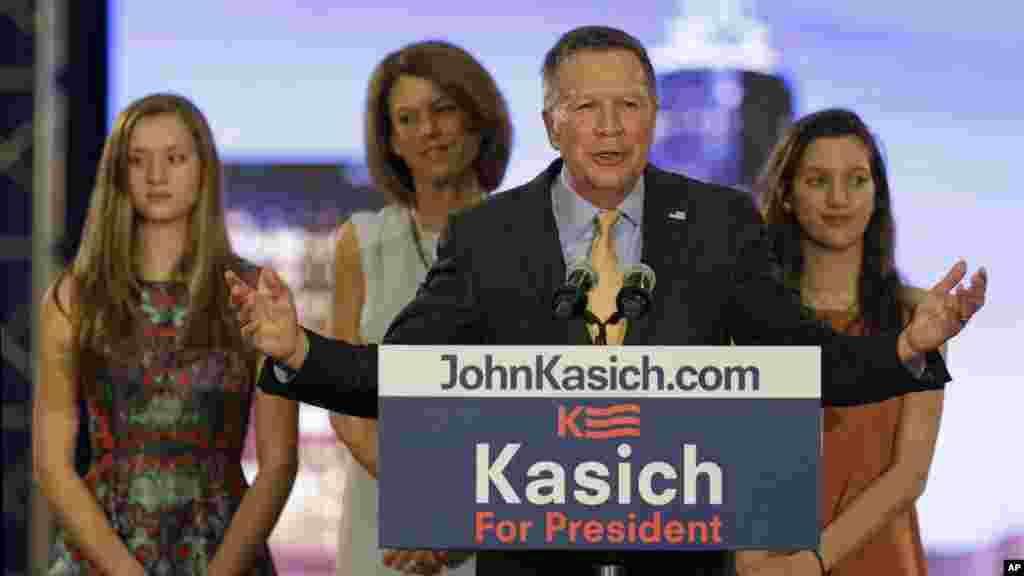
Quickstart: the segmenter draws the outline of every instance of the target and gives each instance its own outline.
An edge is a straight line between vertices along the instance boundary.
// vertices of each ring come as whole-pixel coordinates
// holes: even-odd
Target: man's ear
[[[543,110],[542,115],[550,145],[556,150],[560,150],[560,123],[555,117],[555,113],[554,108]]]

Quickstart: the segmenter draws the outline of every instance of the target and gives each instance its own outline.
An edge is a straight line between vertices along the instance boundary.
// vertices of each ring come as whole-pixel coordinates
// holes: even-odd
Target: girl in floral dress
[[[297,404],[261,393],[253,386],[261,358],[241,343],[222,278],[229,269],[254,281],[259,270],[233,255],[225,227],[221,191],[221,165],[207,121],[193,104],[180,96],[162,94],[141,98],[122,112],[104,148],[81,247],[73,263],[48,290],[41,303],[40,367],[33,418],[35,475],[60,524],[49,568],[50,574],[145,574],[164,575],[275,574],[266,542],[288,498],[297,470]],[[85,402],[92,458],[84,479],[73,468],[79,402]],[[254,414],[259,470],[251,487],[245,481],[240,462],[250,415]]]

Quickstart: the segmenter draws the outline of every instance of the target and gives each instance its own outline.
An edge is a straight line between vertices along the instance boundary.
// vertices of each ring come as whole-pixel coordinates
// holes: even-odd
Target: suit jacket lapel
[[[689,283],[689,277],[692,273],[686,253],[688,245],[688,227],[686,219],[691,211],[687,190],[677,185],[673,186],[673,178],[649,164],[645,172],[645,192],[642,227],[642,261],[655,271],[656,281],[651,308],[647,314],[629,325],[623,344],[632,345],[650,344],[660,322],[685,322],[683,315],[685,308],[667,296],[677,292],[676,283]]]
[[[552,336],[551,343],[584,344],[589,343],[581,318],[566,322],[554,319],[551,312],[551,306],[554,293],[565,281],[566,265],[552,207],[551,188],[562,167],[562,160],[556,160],[528,185],[526,192],[530,201],[524,203],[523,222],[531,241],[524,243],[525,255],[522,259],[525,266],[522,272],[527,278],[532,280],[530,287],[538,297],[537,305],[543,309],[546,317],[551,324],[543,330]],[[529,224],[536,221],[538,214],[542,215],[538,227]]]

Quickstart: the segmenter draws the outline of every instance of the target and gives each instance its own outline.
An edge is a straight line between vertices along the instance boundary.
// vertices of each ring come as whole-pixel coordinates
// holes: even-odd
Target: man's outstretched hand
[[[257,287],[253,288],[231,271],[225,272],[225,279],[230,289],[230,301],[236,312],[243,340],[251,346],[270,357],[296,370],[300,368],[305,359],[307,346],[304,341],[306,336],[298,323],[297,312],[292,293],[275,271],[265,266],[260,272]]]
[[[966,262],[960,261],[935,285],[915,308],[911,322],[899,337],[898,345],[900,358],[906,361],[918,354],[937,350],[946,342],[958,334],[975,314],[984,305],[987,286],[987,272],[983,266],[971,278],[969,287],[965,289],[961,281],[965,278],[967,269]]]

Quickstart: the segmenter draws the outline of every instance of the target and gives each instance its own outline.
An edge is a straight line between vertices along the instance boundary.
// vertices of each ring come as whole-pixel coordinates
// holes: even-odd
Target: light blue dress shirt
[[[599,214],[604,211],[577,194],[571,187],[567,166],[563,165],[561,172],[552,187],[552,207],[565,262],[567,266],[580,260],[589,261],[589,251],[598,230],[596,220]],[[642,228],[643,206],[645,189],[642,175],[632,190],[626,197],[618,208],[622,215],[617,222],[613,230],[617,258],[621,270],[625,271],[631,266],[641,262],[642,254]]]

